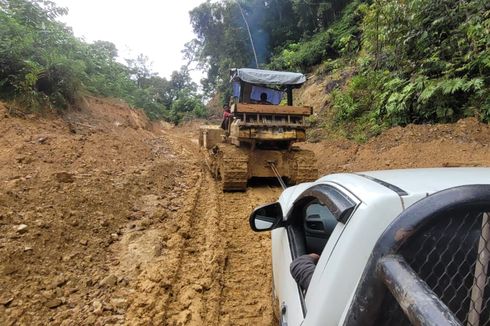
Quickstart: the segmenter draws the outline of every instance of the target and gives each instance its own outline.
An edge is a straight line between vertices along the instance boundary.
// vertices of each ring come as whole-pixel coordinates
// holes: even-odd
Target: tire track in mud
[[[180,260],[180,264],[173,287],[174,293],[167,307],[167,324],[172,325],[213,325],[217,324],[219,296],[221,292],[221,283],[224,261],[224,243],[222,239],[222,224],[220,218],[216,185],[207,171],[203,171],[195,200],[196,205],[191,215]]]
[[[226,257],[223,278],[223,286],[220,301],[219,325],[271,325],[273,321],[273,316],[271,296],[272,278],[270,244],[270,235],[266,233],[261,234],[255,233],[249,228],[248,216],[255,206],[276,200],[280,193],[280,189],[264,186],[253,188],[248,188],[246,193],[221,193],[220,197],[223,204],[221,208],[221,214],[226,220],[226,231],[224,235],[226,239]]]
[[[271,188],[267,186],[249,187],[246,192],[232,193],[223,193],[221,184],[212,179],[211,175],[202,162],[202,154],[190,139],[173,133],[171,142],[174,150],[184,152],[191,165],[202,167],[191,174],[197,178],[195,186],[186,193],[182,210],[178,212],[173,224],[161,229],[165,240],[164,257],[148,264],[140,275],[136,291],[132,293],[134,298],[125,322],[137,324],[189,325],[272,325],[270,237],[268,233],[256,234],[249,227],[248,217],[252,209],[258,205],[276,200],[280,192],[280,188]]]
[[[173,293],[168,300],[165,319],[168,325],[272,325],[271,290],[272,283],[271,274],[270,238],[268,233],[257,234],[250,230],[248,216],[255,206],[275,200],[281,190],[267,187],[249,188],[246,193],[223,193],[220,185],[211,178],[209,172],[204,170],[196,199],[196,206],[191,215],[188,232],[182,251],[180,262],[172,288]]]

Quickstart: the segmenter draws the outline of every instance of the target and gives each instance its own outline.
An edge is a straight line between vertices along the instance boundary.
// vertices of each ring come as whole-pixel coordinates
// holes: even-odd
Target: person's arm
[[[293,278],[303,289],[307,290],[313,274],[317,263],[319,259],[319,255],[311,253],[313,254],[303,255],[293,260],[290,266],[290,271]]]

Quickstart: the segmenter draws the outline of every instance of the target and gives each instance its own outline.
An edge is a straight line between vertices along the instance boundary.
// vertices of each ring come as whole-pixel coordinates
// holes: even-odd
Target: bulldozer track
[[[218,185],[212,181],[210,175],[203,173],[197,185],[197,191],[194,198],[195,205],[187,215],[187,222],[181,227],[185,228],[184,242],[180,252],[179,263],[174,275],[172,290],[172,295],[166,303],[165,316],[164,320],[170,325],[217,325],[219,316],[219,298],[221,294],[221,281],[223,272],[225,244],[222,240],[222,234],[225,230],[220,214],[220,207],[217,194],[221,192]]]
[[[242,191],[246,190],[248,175],[248,154],[242,150],[238,148],[230,146],[220,146],[218,155],[219,165],[219,171],[224,191]]]
[[[316,165],[316,161],[315,154],[309,150],[302,150],[294,150],[294,155],[291,161],[291,169],[293,172],[290,181],[292,184],[296,184],[304,182],[308,182],[316,180],[318,177],[318,170]]]
[[[176,237],[182,240],[175,249],[176,265],[169,268],[169,279],[165,287],[155,286],[159,290],[153,293],[159,303],[156,307],[162,309],[149,321],[169,325],[253,325],[264,326],[272,324],[273,318],[271,294],[272,278],[271,272],[270,235],[266,233],[259,234],[252,231],[249,226],[248,217],[253,208],[265,202],[275,201],[282,189],[265,185],[246,189],[246,177],[240,173],[247,165],[247,155],[235,148],[225,148],[224,150],[215,152],[216,156],[220,156],[224,165],[228,167],[227,172],[237,179],[243,177],[244,183],[239,184],[247,192],[223,192],[219,180],[214,180],[203,165],[198,179],[189,197],[189,207],[182,212]],[[183,139],[179,139],[184,148],[195,155],[197,165],[205,153],[194,150],[194,145]],[[164,267],[158,264],[155,268],[155,273],[159,274]]]
[[[245,191],[247,187],[247,183],[249,176],[249,154],[246,150],[233,146],[227,146],[227,144],[221,144],[216,146],[210,152],[211,154],[206,156],[206,162],[214,177],[222,182],[223,191]],[[313,181],[318,178],[318,172],[315,155],[312,151],[296,148],[289,155],[291,176],[289,179],[289,184],[295,184]]]
[[[176,266],[171,283],[170,294],[161,305],[166,307],[162,320],[169,325],[251,325],[265,326],[273,323],[273,310],[271,296],[272,277],[271,272],[270,235],[266,233],[259,234],[252,231],[249,226],[248,217],[252,209],[257,205],[276,200],[282,189],[266,185],[247,189],[246,193],[222,192],[218,181],[213,181],[210,175],[203,171],[192,196],[195,206],[189,209],[181,225],[184,241],[179,252],[178,266]]]

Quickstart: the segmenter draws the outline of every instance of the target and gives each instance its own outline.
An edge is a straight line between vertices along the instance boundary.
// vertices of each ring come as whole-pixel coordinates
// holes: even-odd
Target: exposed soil
[[[84,106],[61,117],[12,117],[0,102],[0,312],[0,325],[51,325],[104,325],[109,324],[146,325],[272,325],[270,242],[269,234],[256,234],[249,230],[248,215],[254,206],[276,200],[281,188],[266,184],[250,186],[245,193],[222,193],[220,184],[213,180],[207,171],[196,141],[196,126],[189,124],[182,128],[173,128],[161,123],[150,123],[141,112],[113,101],[88,98]],[[362,145],[345,140],[303,145],[317,152],[320,173],[410,167],[451,166],[490,166],[490,128],[472,119],[467,119],[453,125],[413,126],[392,129]]]
[[[445,167],[490,166],[490,125],[480,123],[475,118],[467,118],[453,124],[419,125],[409,125],[405,127],[396,127],[389,130],[361,145],[353,141],[344,140],[338,141],[324,141],[314,144],[305,144],[305,147],[315,151],[319,163],[319,171],[322,175],[335,172],[363,171],[370,170],[408,168]]]

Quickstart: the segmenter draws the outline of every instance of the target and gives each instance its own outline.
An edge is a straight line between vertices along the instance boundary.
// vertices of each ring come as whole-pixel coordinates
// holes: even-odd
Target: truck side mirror
[[[256,208],[252,213],[249,218],[250,226],[252,230],[257,232],[268,231],[272,230],[276,228],[284,226],[282,209],[279,203],[275,201],[275,203],[263,205]]]

